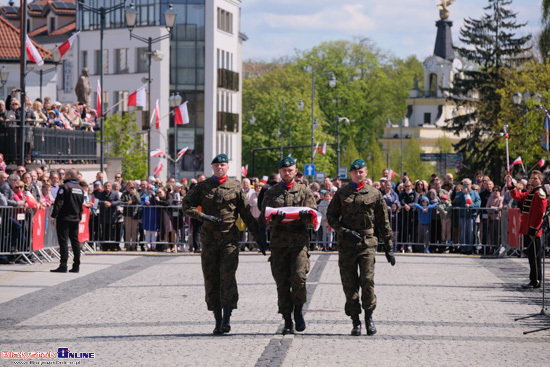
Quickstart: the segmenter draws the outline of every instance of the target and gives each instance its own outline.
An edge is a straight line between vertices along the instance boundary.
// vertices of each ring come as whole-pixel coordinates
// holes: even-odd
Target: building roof
[[[55,15],[66,16],[76,16],[76,4],[75,0],[39,0],[27,5],[28,11],[28,16],[34,18],[45,17],[51,10]],[[18,6],[4,6],[0,8],[0,16],[13,20],[19,19],[20,7]]]
[[[50,37],[51,36],[66,34],[68,33],[76,30],[76,21],[73,22],[68,24],[49,33]]]
[[[0,59],[4,60],[20,60],[21,56],[20,31],[5,19],[0,16]],[[35,42],[31,40],[44,60],[51,58],[50,57],[50,52]]]
[[[47,25],[43,25],[43,26],[36,29],[28,33],[29,37],[33,37],[41,35],[44,33],[47,33]]]

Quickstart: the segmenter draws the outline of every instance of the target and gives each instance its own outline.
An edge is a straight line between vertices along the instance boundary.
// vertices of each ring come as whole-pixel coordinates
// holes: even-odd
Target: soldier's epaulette
[[[545,190],[541,188],[538,190],[538,194],[541,199],[545,199],[546,197],[547,196],[545,191],[543,191]]]

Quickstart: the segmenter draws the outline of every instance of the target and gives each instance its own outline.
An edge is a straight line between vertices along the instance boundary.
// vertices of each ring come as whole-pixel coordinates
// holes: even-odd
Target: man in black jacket
[[[59,190],[55,200],[51,216],[53,218],[57,218],[56,226],[61,257],[60,262],[60,266],[56,269],[50,271],[54,272],[67,273],[68,249],[68,239],[70,239],[73,252],[73,267],[69,272],[78,273],[80,264],[80,254],[81,248],[78,239],[78,230],[83,210],[84,193],[77,180],[79,175],[75,169],[71,169],[67,171],[66,179]]]
[[[119,239],[116,238],[116,230],[115,226],[117,222],[117,208],[121,203],[121,201],[118,192],[112,191],[112,184],[109,182],[105,182],[104,187],[104,191],[98,194],[100,211],[99,212],[99,218],[102,236],[101,238],[102,242],[102,248],[104,251],[108,250],[115,251],[119,249]]]

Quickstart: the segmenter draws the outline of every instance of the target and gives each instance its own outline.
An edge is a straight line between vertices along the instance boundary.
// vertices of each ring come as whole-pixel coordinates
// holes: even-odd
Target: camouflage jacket
[[[374,228],[376,227],[382,240],[387,244],[391,240],[392,232],[389,220],[385,201],[380,191],[368,185],[357,191],[350,183],[339,189],[335,194],[327,210],[327,217],[329,225],[340,234],[345,228],[359,232],[366,238],[373,238],[374,234]],[[369,246],[375,245],[376,241],[367,241]]]
[[[266,207],[278,208],[279,207],[309,207],[313,209],[317,209],[316,202],[312,192],[306,185],[296,183],[288,191],[279,183],[278,183],[265,192],[262,204],[262,211],[261,215],[264,216]],[[311,224],[311,222],[293,221],[295,222],[282,223],[275,226],[275,230],[305,230],[307,224]]]
[[[211,215],[222,219],[222,223],[214,223],[204,222],[202,228],[225,232],[232,230],[234,226],[239,214],[251,233],[253,234],[255,239],[259,239],[259,226],[257,220],[252,216],[246,195],[243,193],[239,182],[229,179],[224,183],[220,185],[211,177],[201,182],[184,197],[182,201],[182,207],[186,215],[199,220],[204,215]],[[202,207],[202,212],[197,209],[198,205]]]

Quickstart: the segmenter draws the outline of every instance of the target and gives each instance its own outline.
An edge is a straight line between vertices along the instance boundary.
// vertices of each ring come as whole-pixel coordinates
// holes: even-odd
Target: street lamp
[[[532,97],[528,89],[526,91],[523,96],[518,90],[512,97],[514,105],[518,106],[518,108],[521,104],[523,98],[525,101],[525,127],[527,130],[528,121],[528,117],[529,107],[526,103],[533,98],[538,106],[541,102],[542,100],[542,96],[540,93],[536,92],[534,96]],[[526,130],[526,140],[528,135]]]
[[[165,24],[169,34],[155,38],[149,37],[148,38],[135,35],[132,32],[135,26],[137,15],[137,11],[131,3],[125,10],[125,16],[127,27],[130,32],[130,39],[134,38],[142,42],[147,43],[148,47],[148,75],[147,79],[148,87],[148,121],[150,122],[152,114],[151,101],[151,63],[153,55],[152,44],[169,38],[175,23],[176,15],[172,5],[170,3],[169,7],[164,13]],[[150,174],[150,156],[151,132],[150,123],[148,123],[148,137],[147,172],[147,178]]]
[[[249,120],[250,125],[255,125],[256,121],[256,119],[254,115],[252,114]]]
[[[275,135],[281,138],[281,142],[280,159],[281,161],[283,159],[284,151],[283,153],[284,141],[284,131],[287,130],[289,133],[289,146],[293,145],[292,144],[292,130],[290,125],[288,129],[285,129],[284,128],[285,112],[286,110],[285,105],[285,101],[284,97],[282,97],[282,101],[281,122],[281,126],[280,130],[277,131]],[[301,98],[298,103],[297,107],[299,111],[303,111],[304,105],[304,104]],[[292,153],[291,149],[293,148],[290,148],[290,154]]]
[[[322,74],[315,78],[315,72],[316,71],[312,70],[312,86],[311,109],[311,164],[315,163],[314,162],[314,137],[315,121],[314,110],[315,88],[317,80],[325,75],[330,74],[329,82],[329,86],[333,89],[336,85],[337,80],[336,79],[333,72],[326,72]]]
[[[176,94],[172,93],[169,99],[169,105],[171,109],[171,110],[181,105],[182,101],[182,97],[180,96],[179,92],[176,92]],[[174,123],[174,156],[173,154],[174,160],[174,177],[176,177],[176,173],[177,167],[176,161],[178,151],[177,148],[177,124]]]
[[[82,10],[85,10],[100,16],[100,63],[99,67],[100,71],[100,87],[103,92],[104,67],[103,62],[104,62],[103,53],[104,30],[106,26],[106,14],[116,11],[125,7],[125,2],[108,8],[103,7],[97,8],[85,5],[83,0],[79,0],[78,4]],[[105,112],[103,107],[104,105],[104,99],[101,95],[100,102],[100,107],[101,115],[99,116],[100,122],[100,171],[104,172],[104,122]]]
[[[344,122],[349,125],[350,121],[347,117],[341,117],[337,116],[336,118],[337,136],[336,135],[337,143],[337,176],[339,176],[340,162],[340,135],[339,130],[340,122]],[[316,117],[323,119],[328,122],[332,125],[334,125],[334,123],[328,119],[324,117]],[[315,121],[317,124],[318,125],[317,121]]]
[[[9,75],[9,73],[5,67],[6,66],[2,66],[2,68],[0,71],[0,81],[2,85],[3,88],[7,82]]]

